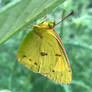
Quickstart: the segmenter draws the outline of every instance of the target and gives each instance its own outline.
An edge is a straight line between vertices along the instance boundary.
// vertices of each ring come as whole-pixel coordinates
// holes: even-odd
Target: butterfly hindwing
[[[58,48],[60,52],[59,52],[57,56],[59,57],[57,61],[57,63],[55,67],[54,68],[53,72],[49,73],[46,74],[46,76],[53,80],[54,80],[60,83],[66,84],[70,84],[72,79],[72,73],[69,63],[65,50],[62,42],[59,37],[57,33],[53,30],[54,31],[49,31],[49,32],[53,37],[54,38],[55,38],[58,45]]]

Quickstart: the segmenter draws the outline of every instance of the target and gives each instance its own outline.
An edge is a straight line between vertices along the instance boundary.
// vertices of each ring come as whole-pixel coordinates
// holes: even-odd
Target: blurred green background
[[[61,5],[54,9],[49,15],[47,20],[55,20],[56,22],[60,21],[63,15],[66,15],[73,10],[75,11],[75,14],[67,19],[62,23],[59,25],[55,27],[56,32],[59,34],[64,44],[70,63],[72,70],[72,83],[69,85],[59,84],[48,79],[41,75],[37,73],[35,73],[26,68],[26,67],[16,60],[16,56],[17,50],[20,44],[28,32],[24,31],[19,32],[3,44],[0,47],[0,92],[92,92],[92,0],[67,0]],[[0,5],[0,7],[3,7],[10,2],[14,0],[2,0],[2,2]],[[35,24],[40,22],[42,20],[39,20],[35,22]]]

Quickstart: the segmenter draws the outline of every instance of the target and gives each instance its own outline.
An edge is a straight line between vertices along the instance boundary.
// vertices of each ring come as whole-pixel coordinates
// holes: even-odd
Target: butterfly
[[[29,32],[21,44],[18,50],[17,57],[18,61],[19,61],[23,64],[28,68],[34,72],[40,73],[45,76],[49,78],[50,78],[50,79],[63,84],[70,84],[72,79],[72,72],[70,67],[68,58],[66,52],[64,48],[64,46],[59,36],[55,31],[54,29],[55,23],[55,21],[47,21],[49,22],[42,21],[41,23],[34,25],[33,26],[32,31]]]

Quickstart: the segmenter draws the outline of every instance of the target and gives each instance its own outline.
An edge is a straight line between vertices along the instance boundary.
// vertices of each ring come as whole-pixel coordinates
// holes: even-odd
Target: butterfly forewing
[[[43,34],[45,33],[40,34],[44,37],[40,38],[38,34],[37,34],[33,31],[29,33],[24,40],[20,46],[18,50],[18,54],[17,56],[19,61],[22,62],[22,63],[33,71],[36,72],[44,73],[48,73],[52,71],[56,64],[58,60],[58,57],[56,55],[59,51],[58,45],[55,38],[53,38],[53,36],[47,33]]]

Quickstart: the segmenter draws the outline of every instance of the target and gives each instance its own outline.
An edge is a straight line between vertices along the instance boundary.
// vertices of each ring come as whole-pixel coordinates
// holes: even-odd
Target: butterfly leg
[[[48,16],[47,14],[42,21],[41,24],[42,22],[43,24],[44,20],[45,22]]]

